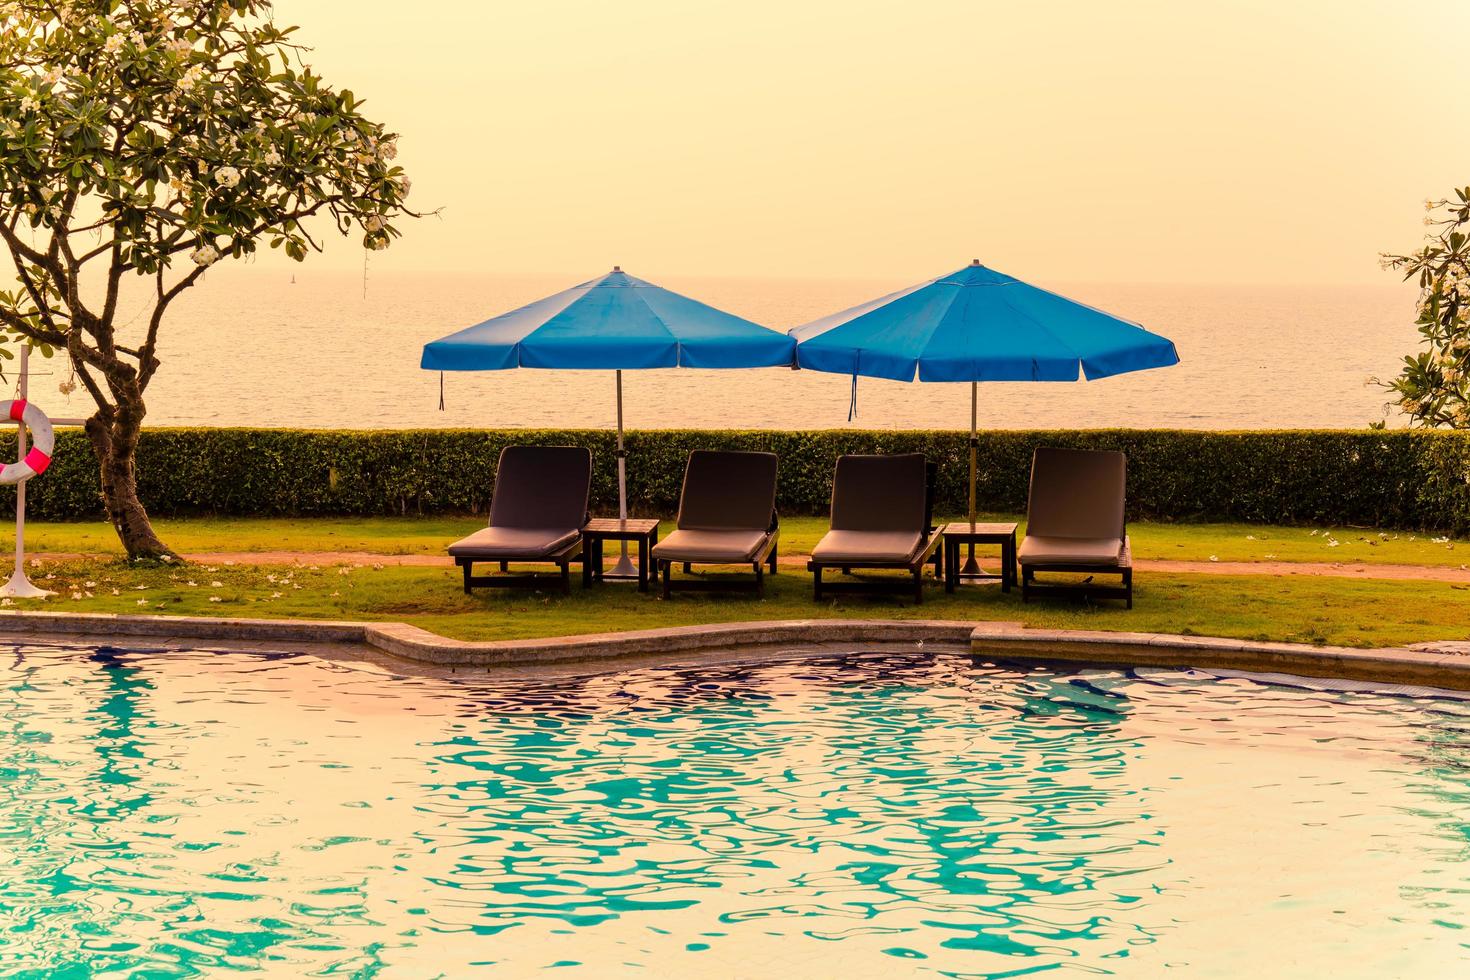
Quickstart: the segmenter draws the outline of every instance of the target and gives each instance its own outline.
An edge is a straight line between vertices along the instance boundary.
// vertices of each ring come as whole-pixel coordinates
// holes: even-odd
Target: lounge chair
[[[1126,458],[1122,452],[1038,448],[1034,454],[1030,485],[1026,534],[1017,554],[1021,570],[1023,602],[1028,602],[1032,594],[1057,594],[1097,598],[1123,598],[1132,609],[1132,575],[1131,550],[1125,524]],[[1038,571],[1088,576],[1081,581],[1042,583],[1034,580]],[[1121,575],[1121,586],[1095,583],[1094,575]]]
[[[778,526],[775,504],[778,458],[772,453],[694,450],[687,459],[676,529],[651,550],[662,579],[662,594],[667,599],[673,589],[735,589],[729,580],[671,580],[672,565],[682,563],[687,574],[694,565],[752,565],[755,576],[753,587],[759,596],[764,594],[763,565],[769,563],[770,574],[776,574]]]
[[[832,493],[831,528],[813,550],[808,569],[813,573],[814,599],[820,601],[826,593],[912,593],[916,604],[922,604],[923,569],[932,560],[937,578],[942,567],[939,552],[942,536],[932,524],[933,475],[935,471],[922,454],[889,455],[844,455],[837,460]],[[853,568],[901,570],[910,573],[912,579],[892,577],[855,582],[823,582],[823,570],[838,569],[849,574]]]
[[[570,563],[583,555],[582,527],[587,523],[591,475],[591,452],[582,447],[509,446],[503,449],[498,462],[490,511],[489,526],[449,546],[448,552],[463,570],[464,592],[469,595],[474,587],[541,587],[549,581],[549,576],[532,573],[517,575],[477,576],[472,573],[474,563],[498,563],[503,574],[511,562],[555,565],[559,569],[560,589],[565,594],[570,592]]]

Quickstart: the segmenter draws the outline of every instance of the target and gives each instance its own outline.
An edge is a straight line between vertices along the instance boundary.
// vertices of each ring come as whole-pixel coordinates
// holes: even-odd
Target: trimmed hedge
[[[1334,524],[1470,532],[1470,433],[1299,430],[1235,432],[1154,430],[994,431],[981,435],[979,497],[981,509],[1019,513],[1025,507],[1032,449],[1039,445],[1121,449],[1130,457],[1129,507],[1134,517],[1178,521],[1224,520],[1285,524]],[[594,453],[593,511],[615,513],[616,487],[613,433],[587,430],[422,430],[387,432],[163,428],[146,430],[139,449],[140,492],[152,515],[370,515],[485,512],[498,453],[508,443],[588,445]],[[691,448],[761,449],[781,455],[780,509],[787,514],[826,514],[834,459],[843,453],[920,451],[940,463],[939,512],[962,513],[966,502],[967,450],[965,433],[943,431],[726,431],[654,430],[628,435],[630,508],[637,514],[671,516],[676,510],[685,456]],[[95,519],[101,516],[97,471],[90,447],[79,430],[62,430],[51,469],[28,487],[28,512],[37,519]],[[0,440],[0,458],[13,458],[13,441]],[[4,488],[0,503],[13,510],[13,488]]]

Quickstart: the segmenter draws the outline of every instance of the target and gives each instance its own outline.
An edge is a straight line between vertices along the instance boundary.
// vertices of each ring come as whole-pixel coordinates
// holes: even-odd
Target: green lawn
[[[9,607],[102,612],[407,621],[444,635],[466,639],[502,639],[740,620],[840,617],[1014,620],[1040,626],[1172,632],[1351,645],[1392,645],[1432,639],[1464,639],[1470,632],[1470,586],[1436,583],[1369,581],[1324,577],[1215,576],[1151,573],[1138,575],[1135,610],[1108,602],[1095,607],[1063,599],[1022,604],[1017,593],[1004,595],[994,587],[964,589],[953,598],[932,585],[923,607],[884,598],[848,597],[818,605],[810,599],[810,576],[789,570],[774,578],[764,601],[749,595],[682,594],[667,602],[612,583],[567,597],[525,592],[479,591],[471,598],[460,592],[457,569],[425,567],[318,567],[191,565],[180,568],[131,569],[112,561],[55,562],[32,570],[35,580],[60,594],[45,601],[5,602]]]
[[[1458,567],[1470,562],[1470,542],[1448,540],[1420,533],[1334,528],[1325,529],[1236,524],[1169,524],[1137,523],[1129,527],[1136,558],[1210,561],[1364,562]],[[347,551],[383,554],[442,554],[446,544],[484,524],[481,519],[470,517],[407,517],[401,518],[228,519],[212,518],[158,520],[155,525],[166,542],[181,553],[285,551]],[[27,526],[28,551],[117,555],[121,553],[111,527],[102,523],[34,523]],[[793,517],[782,521],[782,552],[789,554],[807,554],[828,526],[825,518]]]

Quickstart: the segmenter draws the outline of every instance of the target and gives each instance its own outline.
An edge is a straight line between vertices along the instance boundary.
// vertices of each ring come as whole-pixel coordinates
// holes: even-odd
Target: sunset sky
[[[414,178],[413,203],[444,212],[416,224],[375,267],[592,276],[616,262],[642,274],[914,278],[937,274],[975,258],[1019,275],[1074,281],[1383,283],[1377,252],[1414,247],[1423,233],[1421,200],[1470,181],[1470,130],[1457,120],[1470,8],[1464,0],[1299,2],[1235,0],[1206,5],[1165,0],[1061,0],[1043,5],[949,0],[902,3],[861,0],[548,0],[520,3],[448,0],[409,6],[377,0],[279,0],[277,21],[300,24],[315,67],[368,100],[369,113],[402,133],[400,161]],[[359,249],[335,243],[320,266],[359,267]]]

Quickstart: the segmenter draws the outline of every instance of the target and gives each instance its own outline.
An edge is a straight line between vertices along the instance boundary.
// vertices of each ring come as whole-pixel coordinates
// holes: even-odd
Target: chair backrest
[[[929,519],[929,468],[924,454],[896,455],[844,455],[837,460],[832,491],[831,526],[835,530],[928,532]]]
[[[1047,537],[1078,538],[1121,538],[1125,535],[1126,457],[1123,452],[1048,448],[1037,448],[1034,453],[1029,492],[1027,533]]]
[[[591,451],[583,447],[551,446],[508,446],[503,449],[498,462],[490,513],[490,526],[533,528],[581,528],[587,521],[592,467]]]
[[[756,452],[695,450],[689,454],[681,495],[677,526],[683,529],[721,530],[733,529],[766,531],[774,527],[777,480],[777,457],[774,453]]]

